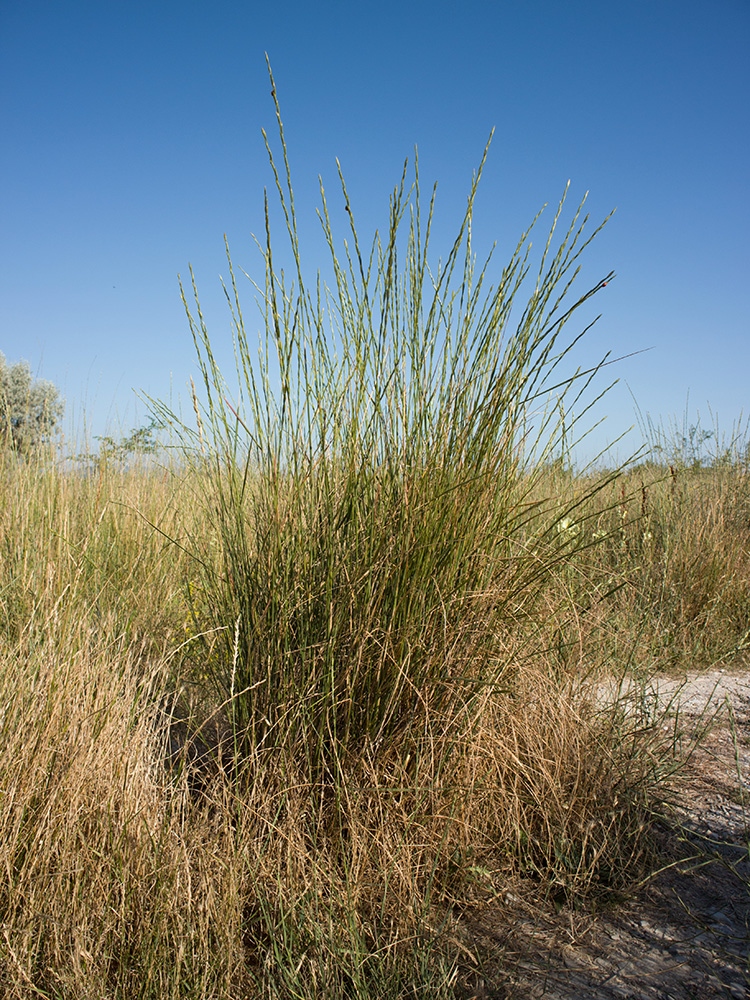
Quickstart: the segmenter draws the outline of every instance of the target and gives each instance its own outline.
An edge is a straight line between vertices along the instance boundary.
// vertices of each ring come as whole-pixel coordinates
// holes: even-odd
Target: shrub
[[[0,446],[25,454],[47,440],[62,414],[63,406],[58,389],[50,381],[33,379],[28,361],[21,361],[11,366],[0,351]]]

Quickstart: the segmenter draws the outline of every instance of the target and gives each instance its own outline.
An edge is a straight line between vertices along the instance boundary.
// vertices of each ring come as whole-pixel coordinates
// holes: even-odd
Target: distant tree
[[[4,354],[0,351],[0,448],[9,449],[25,455],[47,440],[63,413],[63,403],[58,389],[49,381],[33,378],[28,362],[20,361],[12,366],[8,364]]]
[[[155,454],[159,446],[157,435],[158,431],[163,429],[164,425],[153,418],[149,424],[133,429],[118,440],[108,435],[95,437],[99,444],[99,454],[96,459],[99,464],[115,463],[125,464],[129,458],[138,455]]]

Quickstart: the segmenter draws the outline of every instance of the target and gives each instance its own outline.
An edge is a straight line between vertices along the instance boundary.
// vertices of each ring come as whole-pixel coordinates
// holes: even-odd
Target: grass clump
[[[324,191],[321,224],[331,255],[334,288],[308,290],[303,270],[285,145],[281,172],[269,152],[290,242],[293,277],[275,268],[269,227],[263,251],[266,275],[261,294],[265,328],[257,359],[248,339],[233,270],[227,295],[234,323],[239,389],[235,402],[216,363],[199,304],[190,320],[203,379],[204,408],[195,397],[198,431],[181,426],[189,453],[201,452],[220,544],[218,563],[199,550],[200,583],[226,630],[225,653],[213,677],[230,706],[236,730],[254,746],[302,734],[313,767],[327,769],[340,752],[383,745],[418,727],[425,714],[463,713],[507,672],[497,641],[533,610],[535,594],[550,568],[527,550],[553,533],[565,514],[531,499],[545,459],[559,442],[555,418],[541,412],[532,436],[529,414],[554,390],[561,409],[570,393],[580,396],[579,378],[560,375],[571,346],[559,343],[568,320],[601,285],[568,302],[580,255],[591,240],[578,211],[565,235],[553,246],[561,205],[533,275],[526,233],[494,287],[486,284],[490,260],[478,271],[471,243],[472,212],[482,166],[476,175],[458,236],[444,263],[433,274],[427,259],[435,196],[424,220],[417,172],[411,198],[406,190],[406,169],[391,198],[388,232],[362,251],[342,177],[341,186],[352,229],[342,257],[337,254]],[[523,306],[516,302],[527,279],[533,288]],[[159,419],[177,419],[159,407]]]
[[[436,271],[427,262],[435,195],[424,218],[416,163],[413,189],[407,190],[407,168],[391,196],[388,230],[363,249],[342,176],[341,193],[352,226],[342,252],[337,251],[325,193],[320,219],[331,262],[332,286],[307,285],[298,238],[288,158],[279,114],[282,164],[268,151],[287,231],[291,274],[278,267],[269,225],[261,247],[266,271],[259,302],[265,326],[257,353],[248,336],[231,258],[227,300],[233,317],[238,387],[233,393],[217,364],[194,284],[195,308],[187,307],[202,376],[201,397],[194,390],[195,428],[157,404],[156,418],[180,428],[186,458],[197,457],[212,534],[194,541],[202,631],[212,636],[202,663],[228,716],[244,789],[268,845],[253,880],[270,882],[257,939],[287,942],[275,969],[306,968],[313,948],[299,920],[291,934],[288,913],[312,912],[313,939],[327,922],[374,951],[411,940],[453,893],[455,858],[500,847],[507,863],[552,880],[569,896],[626,880],[643,847],[646,792],[656,772],[606,744],[611,732],[581,694],[549,680],[545,645],[538,642],[543,591],[574,549],[567,536],[571,512],[603,488],[596,482],[569,506],[539,494],[552,455],[571,432],[563,416],[568,404],[579,401],[594,374],[564,373],[575,340],[563,342],[569,320],[612,275],[582,294],[572,295],[581,255],[591,240],[580,208],[560,238],[561,203],[534,270],[527,232],[493,286],[488,279],[491,259],[478,269],[470,236],[480,168],[475,177],[457,239]],[[648,744],[647,727],[635,742]]]

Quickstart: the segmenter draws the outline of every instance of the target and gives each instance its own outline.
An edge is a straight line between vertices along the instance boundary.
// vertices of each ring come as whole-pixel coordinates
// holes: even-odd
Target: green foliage
[[[0,351],[0,446],[24,455],[48,440],[63,412],[63,404],[58,390],[50,381],[33,379],[28,362],[24,361],[9,365],[4,355]]]
[[[153,418],[149,423],[138,428],[131,429],[129,433],[121,436],[118,440],[110,435],[96,436],[99,446],[99,452],[96,458],[99,464],[105,464],[112,463],[120,465],[126,464],[128,460],[136,456],[149,455],[155,454],[160,446],[157,436],[158,431],[162,430],[164,425]]]

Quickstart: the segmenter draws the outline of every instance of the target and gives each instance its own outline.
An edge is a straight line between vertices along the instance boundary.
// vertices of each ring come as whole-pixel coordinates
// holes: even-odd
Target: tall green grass
[[[248,335],[231,256],[227,300],[233,318],[238,390],[233,393],[218,366],[193,280],[194,307],[185,302],[202,376],[201,394],[194,390],[195,426],[155,403],[155,415],[182,434],[183,460],[194,460],[211,532],[191,540],[195,569],[190,598],[199,632],[210,637],[198,668],[212,682],[230,728],[244,811],[251,795],[255,832],[265,847],[254,871],[255,901],[249,908],[248,936],[261,952],[273,940],[271,979],[284,997],[320,981],[311,995],[326,995],[334,967],[356,982],[368,955],[384,952],[401,962],[405,945],[437,922],[473,862],[499,847],[505,863],[549,880],[566,896],[625,881],[644,856],[650,790],[660,779],[664,755],[644,751],[657,736],[652,724],[598,716],[582,687],[551,669],[543,594],[577,547],[566,533],[570,518],[603,489],[608,477],[585,486],[569,502],[541,493],[551,463],[572,432],[566,409],[584,398],[597,371],[572,371],[568,358],[581,334],[567,337],[569,321],[612,275],[580,294],[572,292],[582,254],[594,236],[580,207],[561,235],[562,200],[533,267],[528,231],[491,284],[492,259],[477,267],[471,241],[472,219],[484,158],[472,183],[460,230],[444,262],[430,266],[428,246],[436,198],[423,215],[417,163],[411,191],[406,168],[390,199],[388,229],[363,249],[343,178],[340,191],[351,223],[349,237],[338,251],[324,191],[320,218],[334,282],[308,284],[299,241],[285,137],[277,103],[281,161],[267,148],[286,229],[292,276],[277,268],[269,222],[262,247],[266,281],[257,289],[265,326],[257,349]],[[370,995],[364,979],[352,995]]]
[[[303,742],[313,769],[335,767],[338,753],[391,746],[433,716],[472,715],[489,688],[506,682],[501,636],[533,611],[536,592],[550,568],[533,554],[537,536],[549,538],[566,512],[531,499],[545,464],[560,446],[569,396],[580,397],[595,373],[580,376],[565,365],[578,336],[564,341],[569,321],[611,275],[580,295],[572,293],[581,255],[594,237],[578,209],[563,236],[556,235],[565,204],[561,203],[534,268],[528,232],[523,235],[509,262],[490,284],[491,258],[478,268],[470,239],[474,205],[484,157],[473,181],[458,234],[444,262],[430,263],[429,244],[435,197],[424,215],[416,160],[413,187],[407,191],[407,167],[391,196],[387,231],[363,248],[342,176],[340,193],[351,223],[349,237],[338,250],[324,190],[320,219],[330,258],[333,287],[308,282],[299,241],[287,150],[277,102],[282,162],[267,147],[288,237],[292,276],[277,268],[269,224],[262,248],[266,282],[259,290],[265,329],[258,349],[248,336],[231,258],[227,297],[233,320],[239,394],[234,398],[217,364],[194,284],[194,309],[187,307],[202,376],[202,407],[195,396],[198,429],[181,424],[187,453],[203,455],[221,550],[218,565],[196,550],[196,574],[220,625],[227,626],[224,656],[212,655],[213,677],[230,706],[235,730],[254,747],[287,740]],[[157,406],[158,417],[179,423],[174,415]]]

